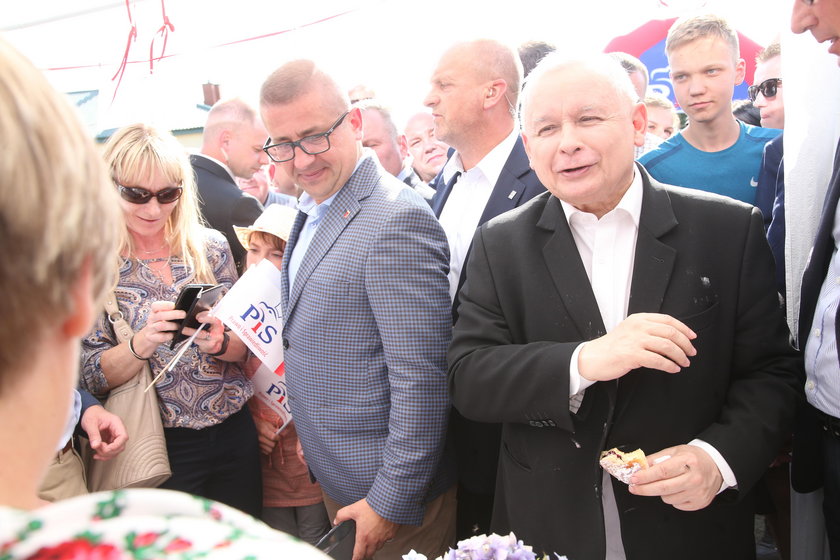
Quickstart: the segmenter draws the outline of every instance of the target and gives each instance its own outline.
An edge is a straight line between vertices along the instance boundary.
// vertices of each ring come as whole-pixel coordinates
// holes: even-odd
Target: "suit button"
[[[288,350],[290,346],[288,339],[284,337],[282,341],[283,346],[284,350]]]

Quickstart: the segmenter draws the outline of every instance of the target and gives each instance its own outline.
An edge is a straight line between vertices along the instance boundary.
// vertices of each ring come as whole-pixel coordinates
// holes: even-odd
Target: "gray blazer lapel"
[[[284,314],[284,321],[288,318],[290,306],[289,305],[289,273],[288,275],[290,257],[299,237],[302,228],[306,220],[306,214],[298,210],[295,222],[290,233],[283,259],[281,273],[281,293],[282,307]]]
[[[578,329],[582,340],[590,340],[606,334],[606,332],[597,303],[566,218],[559,200],[553,196],[547,196],[546,205],[537,224],[538,228],[553,232],[542,249],[544,260],[557,290],[568,312]]]
[[[328,209],[311,242],[303,258],[297,271],[294,284],[291,288],[289,296],[287,318],[291,315],[309,277],[330,249],[344,229],[354,218],[361,208],[360,200],[368,196],[378,179],[377,164],[370,156],[366,155],[346,184],[339,191]]]

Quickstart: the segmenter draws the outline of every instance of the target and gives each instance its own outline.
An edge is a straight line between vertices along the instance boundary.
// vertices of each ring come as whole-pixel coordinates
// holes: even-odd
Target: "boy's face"
[[[246,255],[246,268],[259,263],[264,259],[267,259],[274,264],[277,269],[281,271],[284,251],[277,248],[268,242],[260,235],[252,233],[248,240],[249,249]]]
[[[689,118],[690,126],[699,123],[710,125],[723,119],[732,119],[731,103],[735,86],[743,82],[745,73],[745,63],[743,59],[739,59],[735,62],[729,45],[724,39],[716,37],[704,37],[679,46],[669,53],[670,73],[676,99]]]
[[[675,132],[674,123],[675,125],[675,115],[673,111],[662,107],[654,106],[647,106],[647,113],[648,117],[647,124],[647,132],[666,140],[673,136]]]

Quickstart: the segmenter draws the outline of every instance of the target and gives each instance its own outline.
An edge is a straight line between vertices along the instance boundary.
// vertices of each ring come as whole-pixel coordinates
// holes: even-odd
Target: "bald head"
[[[251,124],[258,120],[257,112],[243,100],[239,98],[235,98],[218,102],[213,106],[209,112],[203,133],[203,142],[212,142],[217,134],[222,130],[233,130],[245,124]]]
[[[512,106],[516,107],[523,74],[522,66],[517,52],[510,47],[492,39],[480,39],[456,44],[445,53],[441,61],[456,58],[463,61],[468,72],[479,82],[501,80],[505,81],[508,100]]]
[[[517,54],[513,49],[494,40],[481,39],[473,41],[455,44],[441,58],[431,80],[431,89],[423,103],[432,109],[436,137],[457,149],[465,166],[477,162],[511,133],[514,127],[514,121],[522,76],[521,64]]]
[[[249,178],[269,161],[261,150],[267,134],[255,109],[241,99],[235,98],[216,103],[209,112],[203,133],[201,153],[226,164],[236,177]]]

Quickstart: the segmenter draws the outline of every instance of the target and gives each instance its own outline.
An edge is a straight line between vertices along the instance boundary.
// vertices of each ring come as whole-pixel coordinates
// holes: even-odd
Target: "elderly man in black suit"
[[[436,137],[456,149],[433,182],[436,192],[431,204],[447,235],[450,248],[450,295],[453,300],[453,316],[457,317],[458,291],[465,278],[463,267],[470,249],[472,237],[476,227],[493,217],[517,207],[545,190],[528,164],[515,116],[522,79],[522,68],[517,54],[513,49],[494,40],[482,39],[453,45],[442,56],[431,78],[431,88],[424,102],[432,111]],[[458,538],[465,538],[488,530],[494,493],[500,426],[473,422],[465,419],[455,409],[451,423],[457,454],[459,481],[458,504]]]
[[[801,363],[791,345],[774,286],[773,261],[764,236],[760,212],[751,206],[711,194],[658,184],[633,159],[634,146],[643,143],[647,115],[622,67],[606,55],[575,61],[549,54],[530,75],[522,103],[523,136],[531,164],[549,192],[479,228],[475,236],[450,353],[450,384],[454,405],[469,419],[504,423],[493,527],[498,532],[510,530],[540,550],[560,552],[578,560],[679,558],[754,558],[752,490],[789,432],[798,393],[794,376]],[[615,447],[645,450],[652,466],[633,475],[629,485],[610,478],[598,465],[601,451]]]
[[[201,152],[190,156],[200,197],[200,210],[209,226],[223,233],[227,239],[240,273],[246,252],[237,239],[232,226],[250,226],[261,214],[264,208],[255,198],[242,192],[236,184],[236,177],[249,179],[264,166],[268,164],[268,158],[262,149],[268,135],[257,112],[241,99],[236,98],[219,102],[210,110],[204,129]]]

